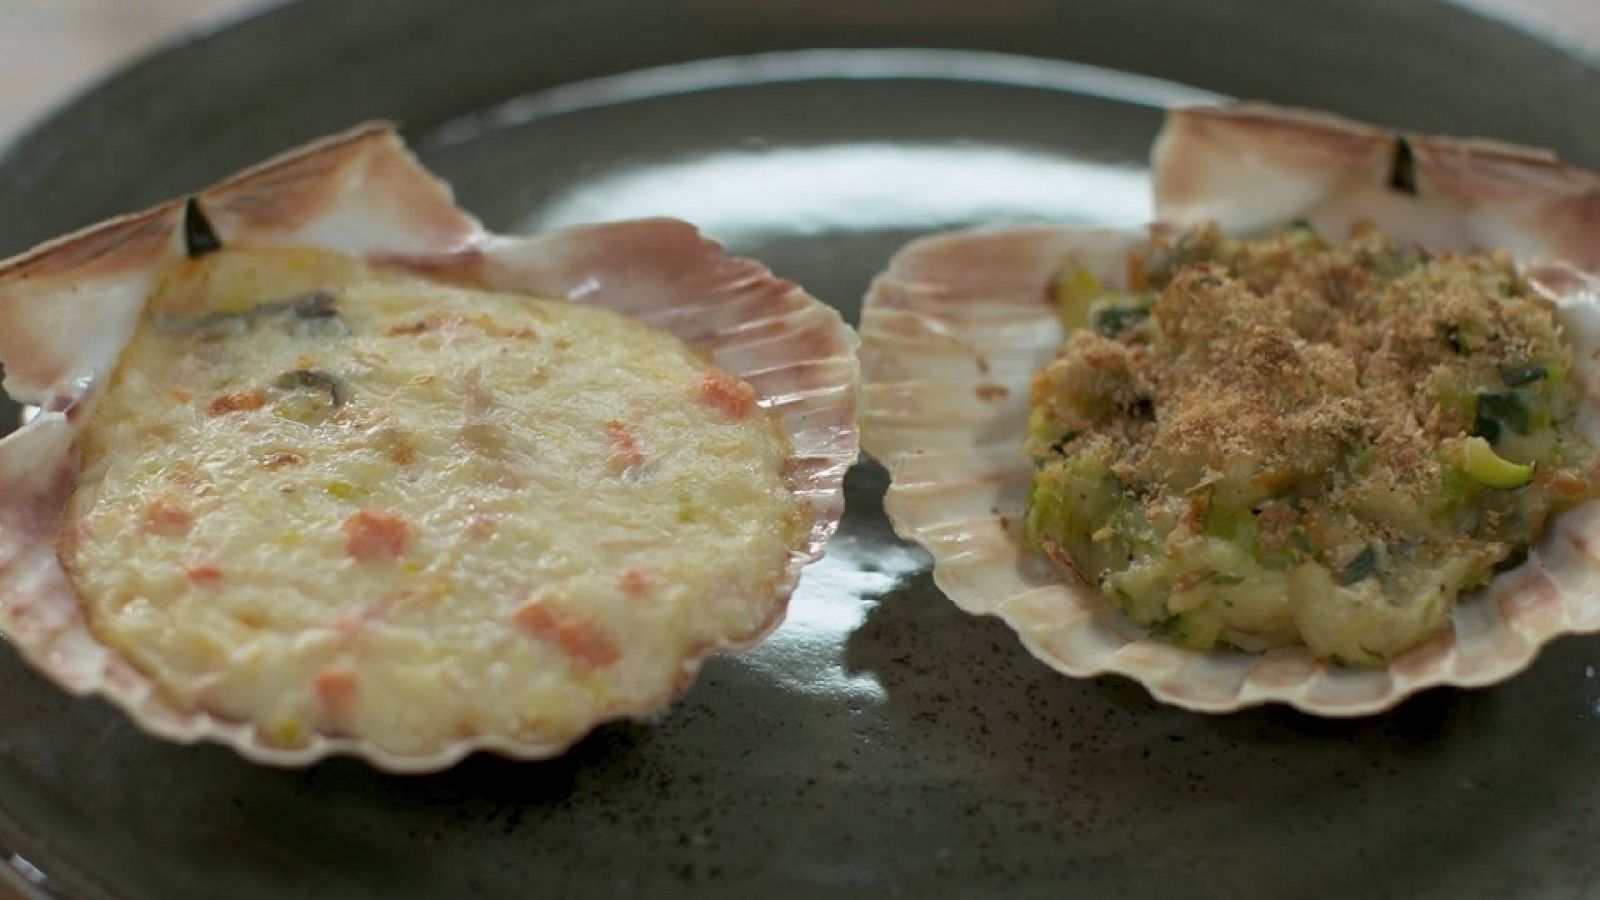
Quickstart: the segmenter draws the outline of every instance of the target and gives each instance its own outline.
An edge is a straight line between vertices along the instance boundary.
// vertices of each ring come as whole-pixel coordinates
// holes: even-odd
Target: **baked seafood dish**
[[[778,624],[802,566],[819,556],[842,511],[841,477],[855,457],[855,342],[836,312],[753,263],[728,257],[683,222],[621,222],[520,239],[488,235],[408,153],[390,128],[376,124],[305,147],[184,200],[74,234],[0,266],[0,352],[10,393],[39,412],[0,444],[0,629],[44,673],[75,693],[102,693],[159,736],[224,741],[258,762],[300,765],[339,751],[400,772],[438,769],[479,748],[525,759],[557,754],[603,720],[651,715],[687,687],[705,655],[749,645]]]
[[[1597,455],[1575,431],[1576,390],[1566,379],[1572,356],[1548,303],[1530,292],[1505,254],[1427,254],[1366,227],[1336,247],[1304,225],[1258,240],[1232,240],[1208,224],[1153,245],[1135,291],[1108,294],[1082,270],[1068,269],[1057,285],[1066,344],[1032,382],[1028,449],[1035,466],[1024,516],[1026,540],[1070,574],[1094,586],[1137,623],[1200,651],[1224,644],[1252,651],[1302,642],[1314,655],[1353,665],[1378,665],[1434,635],[1459,596],[1525,555],[1550,516],[1596,496]]]
[[[966,611],[1003,616],[1037,657],[1072,676],[1117,672],[1143,681],[1160,700],[1214,712],[1275,700],[1328,716],[1373,713],[1428,685],[1483,685],[1515,674],[1556,634],[1600,629],[1590,538],[1600,480],[1595,440],[1597,330],[1593,228],[1600,208],[1600,179],[1539,152],[1490,143],[1397,134],[1320,114],[1247,104],[1174,110],[1154,150],[1157,224],[1142,234],[1045,227],[942,235],[908,246],[875,283],[864,314],[865,446],[892,472],[887,508],[899,531],[931,549],[937,583]]]

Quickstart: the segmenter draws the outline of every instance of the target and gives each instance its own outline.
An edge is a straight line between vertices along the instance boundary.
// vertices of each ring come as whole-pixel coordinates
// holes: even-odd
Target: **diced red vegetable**
[[[718,410],[728,417],[736,420],[748,417],[755,407],[755,392],[748,384],[720,370],[704,372],[698,387],[698,397],[699,401]]]
[[[621,590],[628,595],[636,598],[646,596],[655,585],[656,579],[654,573],[644,569],[633,567],[624,571],[619,578],[618,583]]]
[[[397,514],[371,509],[362,509],[346,520],[344,527],[346,535],[346,550],[351,557],[361,561],[376,561],[391,560],[400,556],[406,552],[412,535],[412,527],[407,519]]]
[[[644,465],[645,459],[636,436],[628,426],[619,420],[611,420],[606,423],[605,428],[606,433],[613,446],[613,451],[609,460],[610,467],[619,473]]]
[[[306,462],[305,458],[297,453],[285,451],[269,453],[261,462],[268,469],[277,469],[302,465]]]
[[[208,564],[197,564],[185,566],[185,574],[188,579],[197,586],[206,587],[215,586],[221,582],[223,575],[221,569],[214,565]]]
[[[318,698],[325,708],[336,713],[346,710],[359,691],[359,675],[351,669],[330,667],[322,670],[315,678],[314,686]]]
[[[515,626],[536,637],[552,643],[576,663],[586,668],[600,668],[615,662],[621,655],[614,642],[596,625],[560,608],[546,598],[536,598],[522,606],[512,615]]]
[[[209,415],[218,416],[235,412],[260,410],[265,404],[265,396],[259,391],[244,391],[221,395],[212,400],[206,409]]]
[[[191,530],[194,520],[192,514],[185,508],[171,501],[164,499],[158,499],[147,506],[143,513],[143,526],[147,533],[165,536],[184,536]]]

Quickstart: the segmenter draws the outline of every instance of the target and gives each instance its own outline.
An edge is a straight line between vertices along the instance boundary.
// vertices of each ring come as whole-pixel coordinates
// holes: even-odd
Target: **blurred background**
[[[152,47],[194,29],[213,27],[249,10],[269,5],[260,0],[0,0],[0,144],[51,106],[101,74]]]
[[[52,106],[104,73],[155,46],[194,31],[210,29],[249,12],[284,0],[0,0],[0,145]],[[1515,17],[1600,55],[1600,0],[1457,0],[1461,5]]]

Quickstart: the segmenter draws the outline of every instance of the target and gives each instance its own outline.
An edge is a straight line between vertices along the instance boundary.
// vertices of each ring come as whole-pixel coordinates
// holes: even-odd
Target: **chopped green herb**
[[[1485,392],[1478,395],[1474,423],[1470,434],[1494,443],[1505,428],[1519,434],[1527,434],[1529,422],[1528,410],[1522,398],[1514,392]]]
[[[1371,576],[1377,570],[1380,560],[1376,546],[1368,545],[1352,558],[1339,573],[1339,580],[1341,584],[1347,586],[1355,584]]]
[[[1408,273],[1427,260],[1427,254],[1415,249],[1395,249],[1375,255],[1371,263],[1373,270],[1385,278],[1396,278]]]
[[[1500,367],[1500,373],[1505,384],[1514,387],[1524,385],[1544,379],[1549,374],[1547,369],[1544,365],[1530,363]]]
[[[1154,636],[1169,638],[1182,638],[1184,633],[1181,615],[1171,617],[1155,623],[1149,627],[1149,633]]]
[[[1091,316],[1091,326],[1097,333],[1110,338],[1117,338],[1127,329],[1149,318],[1149,311],[1143,308],[1110,306],[1095,310]]]
[[[308,389],[314,391],[325,391],[335,408],[341,405],[348,399],[349,390],[343,379],[336,375],[325,370],[313,368],[301,368],[285,372],[277,377],[273,383],[274,387],[284,390]]]
[[[1055,454],[1061,455],[1065,455],[1065,447],[1080,434],[1076,431],[1068,431],[1050,445],[1050,451]]]

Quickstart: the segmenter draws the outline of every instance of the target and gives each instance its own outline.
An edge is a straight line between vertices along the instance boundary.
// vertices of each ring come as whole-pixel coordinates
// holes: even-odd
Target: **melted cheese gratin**
[[[536,741],[571,739],[600,718],[664,701],[686,676],[682,661],[706,645],[751,638],[776,614],[773,591],[808,524],[802,504],[783,485],[787,442],[747,384],[713,367],[676,338],[619,315],[583,305],[456,288],[318,250],[220,251],[168,271],[81,440],[83,466],[61,541],[61,557],[98,636],[133,661],[176,704],[254,723],[273,744],[301,746],[314,732],[361,736],[395,752],[426,752],[460,736],[486,734]]]

